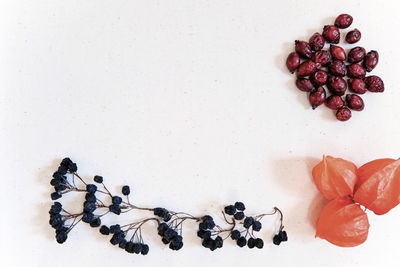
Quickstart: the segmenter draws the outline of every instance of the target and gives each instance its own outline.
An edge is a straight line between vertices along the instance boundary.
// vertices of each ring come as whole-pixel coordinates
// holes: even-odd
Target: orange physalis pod
[[[392,159],[378,159],[368,163],[359,168],[358,173],[359,179],[355,193],[354,200],[373,212],[378,215],[381,215],[386,213],[400,203],[400,159],[396,160]]]
[[[314,167],[312,171],[313,178],[315,183],[317,187],[321,192],[327,199],[332,199],[352,195],[354,187],[356,183],[357,179],[356,171],[357,169],[356,165],[349,161],[344,160],[340,158],[336,158],[329,156],[323,156],[323,160]]]
[[[347,198],[337,199],[333,200],[326,205],[322,211],[318,219],[316,229],[316,236],[326,240],[335,245],[343,247],[351,247],[359,245],[366,241],[368,236],[369,224],[367,214],[363,211],[359,205],[354,203],[348,196]]]

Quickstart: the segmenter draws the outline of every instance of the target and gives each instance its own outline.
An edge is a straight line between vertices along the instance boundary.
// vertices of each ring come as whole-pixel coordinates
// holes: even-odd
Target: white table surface
[[[399,1],[231,1],[21,1],[12,0],[0,2],[0,94],[1,198],[2,204],[0,261],[2,266],[222,266],[398,266],[400,206],[383,216],[368,213],[371,226],[367,242],[357,248],[340,248],[314,237],[316,217],[324,202],[311,180],[310,169],[324,153],[352,160],[358,165],[379,157],[399,158],[400,138],[399,32]],[[198,215],[212,213],[220,223],[219,209],[239,199],[244,201],[250,213],[268,212],[275,204],[284,211],[290,241],[278,247],[270,243],[274,218],[264,220],[265,228],[261,235],[267,243],[262,251],[236,247],[232,241],[226,241],[223,249],[214,252],[204,249],[195,235],[196,224],[188,223],[184,235],[185,247],[175,253],[163,245],[151,226],[145,228],[145,237],[151,248],[147,257],[132,255],[111,246],[108,240],[86,225],[78,225],[64,245],[57,245],[48,222],[50,179],[58,160],[67,155],[78,163],[80,174],[87,178],[95,174],[103,175],[106,183],[116,193],[124,183],[132,186],[134,203],[144,206],[164,206]],[[383,78],[387,90],[382,94],[365,94],[365,111],[355,113],[348,123],[339,123],[325,106],[312,111],[305,95],[295,88],[293,76],[288,74],[284,64],[295,39],[306,39],[344,11],[354,16],[353,27],[360,29],[363,35],[359,45],[380,51],[380,63],[373,72]],[[139,218],[132,212],[130,219]]]

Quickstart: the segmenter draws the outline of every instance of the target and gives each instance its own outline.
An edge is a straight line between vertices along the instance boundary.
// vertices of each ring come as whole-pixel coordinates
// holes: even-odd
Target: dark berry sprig
[[[49,224],[55,229],[57,243],[64,243],[67,239],[69,233],[81,221],[87,223],[92,227],[99,227],[99,232],[103,235],[111,235],[110,242],[129,253],[146,255],[149,251],[149,246],[145,244],[142,232],[142,226],[150,221],[156,223],[158,234],[164,244],[168,245],[171,250],[180,250],[183,246],[182,228],[185,221],[191,220],[199,223],[198,237],[202,238],[202,245],[212,251],[222,247],[224,240],[230,236],[241,247],[246,245],[250,248],[262,248],[264,244],[262,239],[255,237],[254,232],[260,231],[262,227],[260,220],[267,215],[272,215],[279,212],[281,225],[278,233],[273,239],[274,244],[278,245],[283,241],[287,241],[287,235],[283,228],[283,214],[278,208],[274,208],[274,212],[251,217],[244,214],[245,206],[242,202],[237,202],[233,205],[226,206],[222,212],[224,220],[230,227],[224,228],[216,224],[213,217],[206,215],[198,217],[182,212],[175,212],[162,207],[151,208],[141,207],[133,204],[129,198],[132,189],[127,185],[123,186],[121,192],[123,196],[113,195],[104,184],[102,176],[96,175],[93,179],[96,184],[86,183],[77,173],[77,165],[68,158],[64,158],[61,162],[50,183],[56,191],[51,194],[51,198],[54,202],[49,211],[50,217]],[[114,224],[109,226],[102,224],[101,217],[108,215],[118,215],[133,210],[141,210],[151,212],[148,217],[125,225]],[[85,200],[82,204],[82,212],[72,213],[65,210],[60,202],[56,201],[64,195],[73,192],[85,193]],[[239,225],[244,226],[242,230],[237,229]],[[227,237],[221,238],[223,233],[227,233]],[[231,221],[225,215],[232,215]],[[99,199],[100,194],[106,198]]]

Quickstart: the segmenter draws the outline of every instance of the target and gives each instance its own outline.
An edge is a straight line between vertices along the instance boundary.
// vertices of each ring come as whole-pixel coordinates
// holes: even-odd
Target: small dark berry
[[[244,211],[245,210],[245,206],[244,203],[240,202],[235,202],[235,208],[240,211]]]
[[[257,238],[255,241],[255,244],[258,249],[262,249],[264,245],[264,243],[262,239],[261,238]]]
[[[93,213],[88,212],[84,212],[84,213],[82,217],[82,221],[87,223],[91,223],[94,218],[94,217]]]
[[[142,250],[142,245],[139,243],[134,243],[133,248],[134,253],[136,254],[140,254]]]
[[[121,229],[119,224],[114,224],[116,225],[111,225],[110,228],[110,233],[114,234],[120,232],[121,230]]]
[[[53,192],[51,195],[51,199],[54,200],[56,200],[62,197],[62,195],[57,192]]]
[[[122,188],[122,194],[125,195],[129,195],[130,193],[130,187],[128,185],[124,185]]]
[[[278,236],[280,235],[275,235],[273,238],[273,243],[276,245],[280,245],[280,244],[282,241],[280,237]]]
[[[98,175],[97,175],[95,176],[94,177],[94,181],[97,183],[103,183],[103,177]]]
[[[64,175],[67,173],[68,169],[68,167],[64,165],[60,165],[57,171],[61,174]]]
[[[167,222],[172,218],[172,215],[170,213],[166,212],[163,217],[163,219],[166,223]]]
[[[237,241],[237,245],[240,247],[244,247],[247,243],[247,242],[246,238],[242,236],[243,237],[240,237]]]
[[[218,248],[222,248],[223,246],[223,240],[221,236],[217,236],[215,239],[215,240],[217,247]]]
[[[100,228],[100,230],[99,230],[102,235],[108,235],[110,234],[110,230],[106,225],[102,225]]]
[[[259,231],[261,230],[262,226],[261,222],[259,221],[255,221],[252,226],[252,228],[253,230],[258,232]]]
[[[77,165],[74,163],[70,163],[68,166],[68,168],[69,172],[74,173],[78,170]]]
[[[243,226],[246,228],[250,228],[251,226],[254,222],[254,218],[252,217],[247,217],[244,219]]]
[[[127,242],[125,246],[125,251],[129,253],[134,253],[133,248],[134,244],[131,240],[130,242]]]
[[[93,202],[91,202],[85,201],[84,206],[84,211],[86,212],[90,212],[88,213],[95,211],[96,209],[96,204]]]
[[[111,204],[109,207],[110,212],[113,212],[115,214],[120,215],[121,211],[121,210],[120,206],[115,204]]]
[[[124,238],[123,240],[121,240],[120,244],[119,242],[119,246],[121,249],[125,249],[127,242]]]
[[[234,216],[235,219],[237,220],[241,220],[245,217],[243,212],[236,212]]]
[[[234,215],[236,211],[236,209],[234,205],[228,205],[230,206],[226,206],[224,209],[225,213],[229,215]]]
[[[95,193],[97,190],[97,186],[93,184],[87,184],[86,189],[87,192],[91,193]]]
[[[167,224],[165,223],[160,223],[157,229],[158,230],[158,234],[161,236],[163,236],[167,229],[169,228]]]
[[[149,251],[149,246],[146,244],[142,244],[142,249],[141,254],[143,255],[147,255]]]
[[[251,249],[255,247],[256,243],[256,239],[255,239],[251,237],[251,239],[250,237],[247,243],[247,246]]]
[[[92,203],[96,202],[96,197],[94,193],[86,193],[85,198],[87,202],[92,202]]]
[[[112,203],[116,205],[118,205],[122,203],[122,198],[118,196],[113,196],[112,199]]]
[[[201,238],[201,239],[208,238],[211,236],[211,232],[206,230],[200,230],[197,232],[197,236]]]
[[[101,219],[98,217],[94,218],[90,223],[90,226],[94,228],[97,227],[99,227],[101,224]]]
[[[162,218],[162,216],[163,218],[166,212],[167,212],[164,208],[158,207],[156,208],[154,208],[154,215],[155,215]]]
[[[64,243],[66,241],[68,236],[66,232],[58,232],[60,233],[56,234],[56,241],[60,244]]]
[[[284,242],[288,240],[288,239],[286,231],[279,231],[278,236],[279,234],[279,237],[283,243]]]
[[[239,239],[241,235],[239,230],[234,230],[231,232],[231,236],[232,240],[237,240]]]

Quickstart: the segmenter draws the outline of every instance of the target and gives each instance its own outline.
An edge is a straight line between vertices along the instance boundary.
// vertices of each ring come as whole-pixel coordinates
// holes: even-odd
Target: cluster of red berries
[[[350,119],[351,115],[351,110],[360,111],[364,109],[364,100],[358,95],[368,92],[384,92],[384,84],[381,78],[375,75],[365,77],[367,72],[371,72],[377,65],[379,58],[378,52],[373,50],[367,53],[363,47],[358,46],[351,49],[347,54],[343,48],[337,45],[340,40],[340,29],[346,29],[352,24],[353,20],[352,16],[345,14],[341,14],[336,19],[334,25],[328,25],[323,28],[322,34],[318,33],[313,34],[308,42],[295,40],[295,52],[290,53],[286,61],[286,66],[292,74],[296,71],[297,75],[296,85],[299,90],[309,93],[309,100],[313,110],[324,103],[327,107],[336,111],[336,118],[341,121],[346,121]],[[357,28],[347,33],[345,39],[347,43],[352,44],[358,42],[361,38],[361,33]],[[328,98],[324,85],[326,85],[331,94]],[[331,44],[328,50],[323,50],[327,43]],[[346,93],[348,87],[352,93],[343,97]],[[344,79],[345,75],[349,77],[346,84]]]

